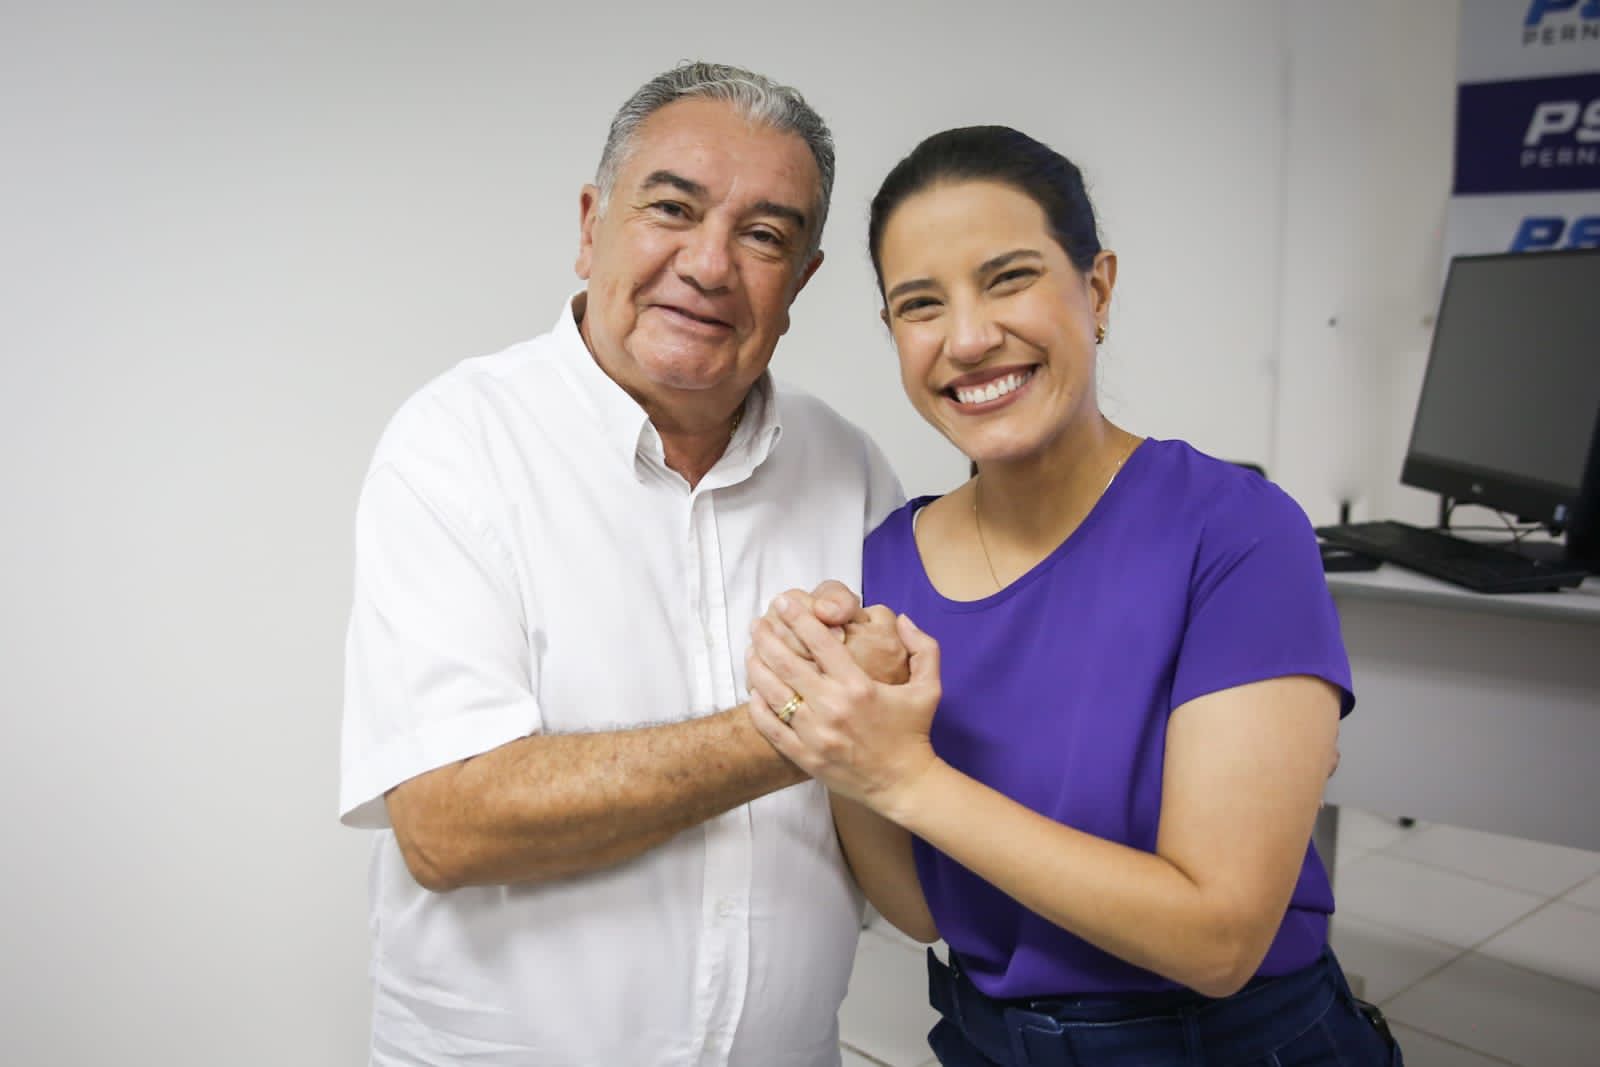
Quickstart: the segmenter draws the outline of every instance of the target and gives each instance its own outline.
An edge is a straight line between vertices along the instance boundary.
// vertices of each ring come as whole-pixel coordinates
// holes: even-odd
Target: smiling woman
[[[880,231],[877,259],[891,271],[884,313],[900,356],[903,386],[923,417],[978,463],[1026,458],[1054,463],[1070,458],[1111,466],[1134,445],[1132,439],[1100,418],[1093,389],[1096,334],[1108,317],[1117,264],[1114,254],[1095,248],[1081,269],[1053,237],[1046,212],[1032,197],[1007,184],[988,179],[941,184],[910,194]],[[937,243],[925,239],[932,231],[943,235]]]
[[[1309,839],[1324,780],[1335,762],[1338,719],[1354,705],[1348,664],[1310,525],[1294,501],[1266,480],[1172,440],[1140,439],[1102,416],[1095,391],[1095,360],[1109,323],[1118,260],[1101,246],[1078,168],[1046,146],[1006,127],[977,127],[929,137],[890,173],[873,204],[869,242],[906,392],[915,409],[974,462],[974,478],[944,497],[912,500],[869,537],[863,559],[863,601],[893,608],[911,667],[904,685],[870,678],[811,615],[788,602],[757,627],[751,674],[755,720],[780,751],[834,790],[836,823],[851,866],[880,913],[911,935],[950,944],[949,965],[929,954],[931,1001],[944,1017],[929,1039],[942,1064],[979,1067],[1028,1062],[1188,1067],[1222,1064],[1398,1064],[1400,1052],[1352,995],[1326,943],[1332,888]]]

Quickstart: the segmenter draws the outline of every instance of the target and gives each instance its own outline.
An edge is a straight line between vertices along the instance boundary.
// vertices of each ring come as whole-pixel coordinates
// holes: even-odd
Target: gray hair
[[[820,175],[820,187],[806,260],[818,250],[828,211],[835,171],[834,141],[825,123],[796,90],[743,68],[688,60],[648,81],[623,104],[613,119],[594,181],[599,191],[600,211],[605,211],[619,171],[630,153],[637,130],[652,113],[680,99],[707,98],[730,103],[746,118],[801,137],[812,154]]]

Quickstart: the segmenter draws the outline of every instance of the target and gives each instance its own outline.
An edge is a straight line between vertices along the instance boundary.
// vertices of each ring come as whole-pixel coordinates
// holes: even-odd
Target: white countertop
[[[1401,601],[1444,608],[1564,621],[1585,622],[1600,626],[1600,576],[1591,576],[1576,588],[1556,591],[1520,594],[1482,594],[1386,563],[1374,571],[1327,573],[1326,579],[1337,600],[1360,598]]]

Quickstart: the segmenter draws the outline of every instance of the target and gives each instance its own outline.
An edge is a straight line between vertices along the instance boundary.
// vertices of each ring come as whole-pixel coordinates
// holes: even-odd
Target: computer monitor
[[[1462,503],[1481,504],[1566,533],[1568,557],[1591,565],[1600,561],[1600,276],[1600,249],[1462,256],[1451,261],[1400,481]]]

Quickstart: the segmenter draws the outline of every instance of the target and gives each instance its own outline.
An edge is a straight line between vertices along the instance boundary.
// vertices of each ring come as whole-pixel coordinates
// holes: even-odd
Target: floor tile
[[[1333,919],[1330,934],[1331,944],[1345,972],[1362,983],[1361,997],[1380,1004],[1457,957],[1463,950],[1457,947],[1363,921],[1353,916],[1338,914]]]
[[[1400,1045],[1406,1067],[1501,1067],[1510,1062],[1497,1058],[1492,1058],[1403,1025],[1391,1021],[1391,1029]]]
[[[927,977],[923,957],[886,938],[873,929],[862,931],[848,994],[840,1010],[840,1030],[842,1042],[861,1053],[895,1067],[914,1067],[925,1062],[931,1055],[925,1037],[938,1018],[927,1002]]]
[[[1550,976],[1567,980],[1600,991],[1600,913],[1557,901],[1549,904],[1477,948],[1484,955]]]
[[[1600,877],[1597,877],[1566,894],[1563,900],[1567,903],[1595,910],[1600,910]]]
[[[1335,886],[1336,907],[1340,913],[1467,949],[1496,934],[1544,903],[1544,898],[1374,852],[1339,870]]]
[[[1600,993],[1518,968],[1471,952],[1386,1004],[1384,1010],[1392,1020],[1513,1063],[1551,1067],[1593,1067],[1600,1042]]]
[[[883,1067],[882,1062],[868,1057],[847,1046],[841,1046],[842,1067]]]
[[[1384,853],[1466,874],[1490,882],[1551,897],[1567,892],[1600,872],[1600,853],[1443,825],[1431,825],[1417,833],[1404,836],[1383,847]]]

